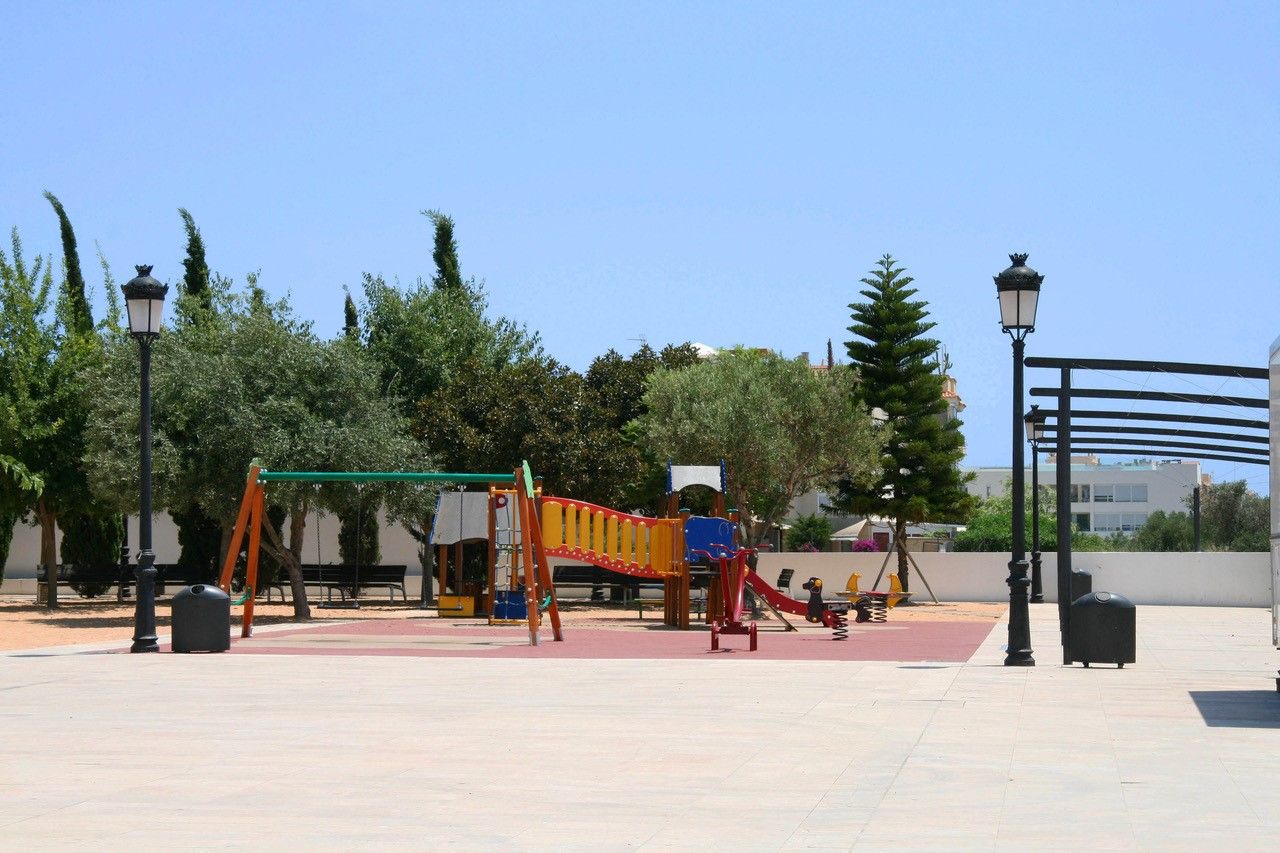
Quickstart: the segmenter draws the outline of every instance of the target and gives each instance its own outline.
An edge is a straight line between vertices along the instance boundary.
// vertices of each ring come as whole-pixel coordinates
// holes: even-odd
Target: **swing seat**
[[[246,585],[239,598],[236,599],[231,602],[232,606],[240,606],[246,603],[252,596],[253,590],[251,586]]]

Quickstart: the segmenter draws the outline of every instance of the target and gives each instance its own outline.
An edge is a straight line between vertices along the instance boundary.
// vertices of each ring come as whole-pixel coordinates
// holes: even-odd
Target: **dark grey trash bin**
[[[1083,570],[1072,570],[1070,579],[1071,589],[1070,601],[1074,602],[1081,597],[1092,592],[1092,577],[1091,573]]]
[[[230,650],[230,597],[218,587],[210,585],[196,585],[179,590],[172,599],[172,650],[179,653],[200,652],[220,652]]]
[[[1075,600],[1070,606],[1069,645],[1071,659],[1082,663],[1087,667],[1092,663],[1113,663],[1122,668],[1125,663],[1133,663],[1136,659],[1136,608],[1127,598],[1118,594],[1100,591],[1087,594]]]

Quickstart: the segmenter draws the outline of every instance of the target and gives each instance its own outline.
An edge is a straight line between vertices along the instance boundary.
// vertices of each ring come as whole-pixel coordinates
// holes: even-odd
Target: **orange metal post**
[[[527,493],[523,486],[523,469],[518,467],[515,471],[516,488],[521,532],[521,548],[524,561],[524,575],[526,590],[526,606],[530,645],[536,647],[539,643],[538,630],[539,616],[534,559],[532,551],[533,532],[538,523],[530,511],[531,500],[527,497]]]
[[[250,520],[249,543],[246,572],[246,587],[247,595],[243,611],[241,637],[246,638],[251,637],[254,611],[254,602],[257,591],[257,583],[262,526],[266,521],[263,516],[264,490],[259,484],[254,493]]]
[[[250,468],[244,494],[222,570],[219,581],[219,585],[225,592],[230,593],[230,585],[242,540],[253,504],[254,494],[258,486],[257,480],[260,468],[255,465]]]
[[[562,641],[563,637],[558,609],[558,600],[551,573],[547,561],[542,539],[541,526],[536,517],[537,508],[536,501],[530,501],[535,517],[531,528],[532,534],[533,553],[538,567],[544,592],[550,596],[549,613],[554,641]]]

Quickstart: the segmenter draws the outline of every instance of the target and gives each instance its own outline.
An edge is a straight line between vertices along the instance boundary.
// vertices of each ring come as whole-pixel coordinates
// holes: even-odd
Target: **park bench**
[[[401,594],[402,599],[407,601],[405,586],[406,565],[383,565],[357,566],[353,564],[302,564],[301,569],[304,586],[323,589],[328,599],[336,591],[344,602],[348,596],[358,597],[358,591],[370,588],[386,589],[392,602],[397,589]],[[266,586],[268,601],[272,600],[272,589],[279,591],[283,602],[285,590],[290,587],[290,579],[287,570],[282,568],[276,580]]]
[[[134,583],[133,566],[122,566],[117,563],[89,566],[74,566],[60,563],[57,567],[56,579],[61,587],[70,583],[104,585],[117,588],[117,601],[122,601],[127,588]],[[47,588],[48,574],[46,567],[42,565],[37,568],[37,603],[47,602],[48,594]]]
[[[60,585],[103,585],[109,588],[116,587],[116,600],[122,602],[136,584],[135,566],[111,563],[91,566],[75,566],[61,563],[58,567],[57,578]],[[180,567],[175,564],[154,564],[157,571],[155,592],[159,595],[176,592],[174,588],[213,582],[211,571]],[[37,600],[40,604],[47,600],[47,573],[42,565],[37,570]]]

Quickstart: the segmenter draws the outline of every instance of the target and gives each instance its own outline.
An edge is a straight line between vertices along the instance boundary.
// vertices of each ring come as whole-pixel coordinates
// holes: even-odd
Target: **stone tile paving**
[[[1123,670],[1058,666],[1054,609],[1034,607],[1033,639],[1040,665],[1026,670],[1000,667],[1005,626],[999,624],[966,663],[771,660],[737,655],[715,660],[520,659],[304,655],[138,656],[97,654],[0,657],[0,835],[8,849],[354,848],[620,850],[845,850],[1276,849],[1280,844],[1280,696],[1273,692],[1276,662],[1266,610],[1139,607],[1139,661]]]

